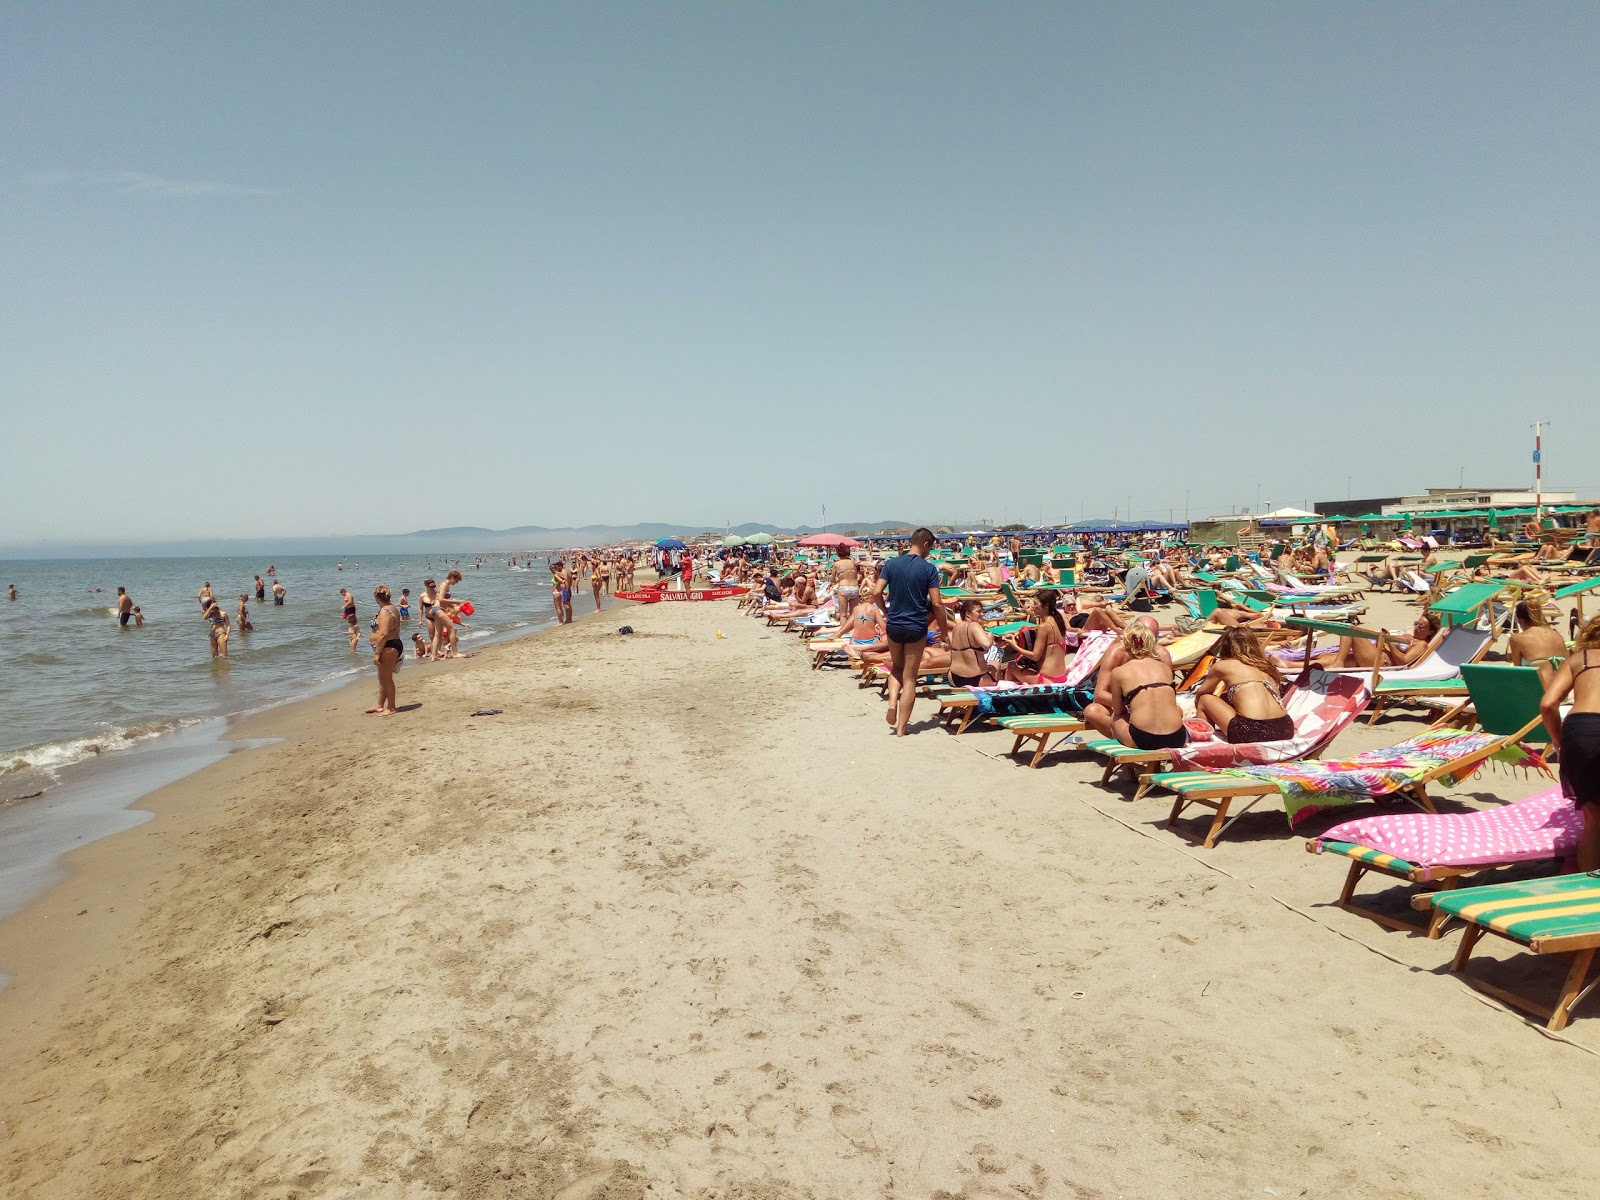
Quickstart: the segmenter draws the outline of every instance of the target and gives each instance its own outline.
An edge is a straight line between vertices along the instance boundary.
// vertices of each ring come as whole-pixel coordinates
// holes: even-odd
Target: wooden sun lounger
[[[1013,745],[1008,754],[1015,756],[1027,742],[1036,742],[1036,748],[1027,765],[1031,768],[1037,768],[1047,751],[1050,738],[1060,734],[1063,739],[1087,728],[1081,717],[1069,714],[1036,714],[999,717],[997,724],[1014,735]]]
[[[1234,772],[1224,770],[1161,773],[1151,777],[1150,784],[1174,791],[1175,798],[1165,826],[1188,840],[1210,850],[1223,832],[1264,798],[1279,796],[1279,789],[1269,781]],[[1517,741],[1543,720],[1537,715],[1523,727],[1470,754],[1436,766],[1419,778],[1382,798],[1407,800],[1430,814],[1437,812],[1427,791],[1429,784],[1441,778],[1458,773]],[[1211,809],[1214,815],[1208,830],[1200,838],[1175,828],[1175,822],[1191,804]],[[1249,802],[1230,816],[1230,810],[1234,800],[1247,798]]]
[[[1534,880],[1423,894],[1412,899],[1414,909],[1431,909],[1467,923],[1452,968],[1468,985],[1508,1005],[1547,1019],[1546,1029],[1557,1032],[1568,1024],[1573,1008],[1600,984],[1600,979],[1583,984],[1600,943],[1600,877],[1587,873]],[[1475,946],[1485,932],[1505,938],[1538,954],[1571,954],[1571,964],[1554,1006],[1547,1006],[1465,972]]]
[[[1492,863],[1461,867],[1436,866],[1431,869],[1419,866],[1393,855],[1355,843],[1336,841],[1321,842],[1321,853],[1345,855],[1352,860],[1336,903],[1338,908],[1391,929],[1407,932],[1425,932],[1429,939],[1438,939],[1448,915],[1438,911],[1426,924],[1404,920],[1360,906],[1353,901],[1356,886],[1367,873],[1376,871],[1410,883],[1431,886],[1434,891],[1447,891],[1458,887],[1467,876],[1504,868],[1512,863]],[[1305,842],[1307,852],[1318,853],[1316,839]]]

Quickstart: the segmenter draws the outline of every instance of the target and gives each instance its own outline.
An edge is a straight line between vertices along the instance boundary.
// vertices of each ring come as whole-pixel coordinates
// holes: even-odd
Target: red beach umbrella
[[[840,546],[852,548],[858,547],[861,543],[854,539],[843,535],[831,533],[818,533],[803,537],[798,540],[797,545],[807,547],[831,547]]]

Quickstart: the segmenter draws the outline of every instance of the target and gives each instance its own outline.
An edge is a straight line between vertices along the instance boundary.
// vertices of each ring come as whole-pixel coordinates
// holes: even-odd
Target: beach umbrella
[[[682,540],[668,537],[660,539],[655,543],[656,547],[662,549],[666,549],[681,550],[686,548],[685,544]]]
[[[771,545],[774,540],[770,533],[763,532],[759,532],[750,536],[747,540],[747,544],[756,545]]]
[[[722,539],[722,545],[729,548],[740,546],[745,544],[745,539],[738,535],[730,535]]]
[[[800,538],[797,545],[808,547],[830,547],[841,546],[854,548],[860,545],[857,540],[843,535],[831,533],[817,533]]]

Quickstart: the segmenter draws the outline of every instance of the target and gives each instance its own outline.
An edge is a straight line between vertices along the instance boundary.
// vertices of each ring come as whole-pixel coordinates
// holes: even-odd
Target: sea
[[[142,797],[253,743],[223,739],[235,719],[364,677],[376,680],[366,633],[377,610],[372,591],[379,584],[412,592],[412,612],[401,636],[420,631],[416,598],[426,577],[441,579],[454,567],[464,576],[451,595],[473,602],[474,612],[461,628],[458,648],[464,652],[556,624],[546,559],[499,555],[436,554],[399,557],[167,558],[0,560],[0,919],[12,915],[67,875],[63,857],[80,845],[139,825],[152,814],[135,806]],[[213,659],[196,592],[206,581],[233,617],[241,591],[248,595],[251,632],[232,631],[228,659]],[[124,586],[145,617],[144,627],[118,625],[116,587]],[[356,598],[361,637],[351,653],[339,589],[348,588]],[[283,607],[272,604],[270,565],[288,592]],[[269,584],[265,602],[253,599],[257,573]],[[592,609],[590,597],[573,597],[578,614]],[[397,684],[404,704],[406,667]],[[5,599],[8,584],[17,588],[16,601]],[[0,990],[10,981],[0,969]]]
[[[375,675],[366,634],[376,611],[373,588],[386,583],[397,600],[402,587],[412,590],[411,619],[402,632],[405,642],[420,628],[416,598],[426,577],[441,579],[453,567],[465,577],[451,594],[472,601],[475,611],[460,630],[462,651],[555,623],[548,568],[542,556],[513,565],[504,552],[481,560],[470,554],[372,558],[294,557],[265,561],[241,558],[145,558],[0,561],[0,812],[50,791],[76,764],[106,760],[195,726],[290,701],[363,674]],[[253,632],[233,630],[227,659],[213,659],[196,592],[207,581],[232,618],[240,592],[248,594]],[[356,597],[361,636],[352,654],[338,591],[347,587]],[[144,615],[144,627],[118,626],[116,587],[125,587]],[[287,590],[284,606],[272,604],[270,564]],[[269,584],[265,602],[253,598],[257,573]],[[574,598],[579,612],[591,605],[587,596]],[[5,600],[7,585],[16,585],[18,599]]]

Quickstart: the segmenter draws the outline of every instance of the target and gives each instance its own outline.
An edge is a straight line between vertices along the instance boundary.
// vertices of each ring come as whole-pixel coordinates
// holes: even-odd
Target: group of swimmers
[[[602,608],[602,594],[613,594],[613,582],[617,593],[633,591],[637,560],[632,552],[602,550],[576,550],[571,552],[571,562],[563,555],[550,560],[552,602],[559,624],[573,621],[572,592],[587,579],[596,612]]]
[[[206,580],[197,591],[203,619],[207,622],[209,644],[213,658],[227,658],[229,638],[235,627],[240,633],[251,632],[254,628],[248,611],[249,593],[239,593],[235,614],[232,620],[217,599],[210,582]],[[274,578],[271,587],[274,606],[282,607],[288,589],[276,578],[275,568],[269,566],[268,574]],[[255,575],[254,580],[256,601],[265,601],[268,587],[261,575]],[[138,624],[143,625],[143,618],[136,606],[130,609]],[[119,605],[125,590],[119,586]]]

